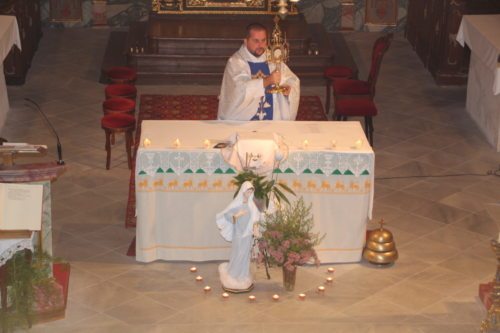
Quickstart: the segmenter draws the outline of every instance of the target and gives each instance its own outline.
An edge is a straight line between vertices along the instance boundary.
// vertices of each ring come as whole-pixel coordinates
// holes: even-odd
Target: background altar
[[[493,145],[497,152],[500,152],[500,37],[499,33],[500,29],[500,15],[467,15],[463,17],[457,36],[457,41],[464,46],[466,42],[471,50],[471,60],[468,78],[466,109],[486,137],[489,143]]]
[[[288,159],[280,164],[277,169],[279,180],[285,182],[308,203],[312,202],[315,225],[315,231],[327,234],[317,249],[321,262],[354,262],[360,260],[365,238],[366,224],[371,215],[373,199],[374,155],[358,122],[230,122],[208,121],[142,121],[141,144],[146,137],[153,143],[149,148],[139,147],[136,159],[136,184],[137,218],[136,257],[138,261],[149,262],[160,259],[198,261],[225,260],[229,258],[230,244],[221,237],[215,223],[215,215],[227,206],[236,190],[231,181],[237,172],[223,160],[218,149],[203,149],[203,141],[208,138],[212,144],[226,139],[235,132],[255,131],[281,134],[290,150]],[[171,145],[177,137],[182,145],[176,149]],[[302,150],[302,144],[307,138],[310,147]],[[364,140],[360,148],[354,147],[357,139]],[[336,140],[336,147],[332,149],[332,140]]]

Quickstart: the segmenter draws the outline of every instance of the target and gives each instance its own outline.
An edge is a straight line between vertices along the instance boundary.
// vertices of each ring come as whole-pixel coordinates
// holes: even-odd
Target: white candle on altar
[[[148,147],[151,145],[151,140],[147,138],[145,138],[143,142],[143,146],[147,148]]]
[[[179,138],[176,138],[173,143],[173,145],[175,148],[179,148],[181,144]]]
[[[332,140],[331,143],[331,148],[336,148],[336,144],[337,144],[336,140]]]
[[[303,142],[303,149],[307,149],[309,145],[309,142],[306,138]]]
[[[362,147],[363,141],[364,140],[359,139],[355,141],[355,148],[358,149]]]
[[[209,149],[211,144],[210,140],[206,139],[203,141],[203,145],[205,149]]]

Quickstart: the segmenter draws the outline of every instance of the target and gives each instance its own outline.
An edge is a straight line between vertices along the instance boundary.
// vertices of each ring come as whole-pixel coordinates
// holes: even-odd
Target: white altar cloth
[[[285,183],[312,205],[316,231],[327,235],[317,249],[320,260],[324,263],[333,262],[355,262],[360,260],[365,240],[366,224],[371,215],[373,201],[374,155],[358,122],[293,122],[279,121],[257,122],[187,121],[143,121],[141,128],[141,145],[137,152],[135,178],[137,216],[136,245],[136,259],[144,263],[160,259],[196,261],[225,260],[229,258],[230,244],[221,237],[215,222],[215,215],[230,203],[236,189],[231,181],[237,172],[223,160],[219,150],[211,147],[236,132],[256,131],[281,134],[289,148],[289,156],[274,171],[279,180]],[[146,148],[142,144],[147,137],[152,144]],[[210,140],[210,148],[204,148],[204,140]],[[174,148],[175,139],[179,139],[180,147]],[[304,140],[308,140],[308,148],[303,148]],[[356,147],[356,140],[361,140],[362,144]]]
[[[17,21],[15,16],[0,15],[0,71],[1,75],[0,80],[0,131],[5,123],[7,113],[9,110],[9,104],[5,79],[4,75],[3,62],[13,46],[16,45],[21,49],[21,43]]]
[[[500,40],[500,15],[464,15],[456,38],[459,43],[464,46],[465,42],[471,49],[471,57],[468,76],[467,97],[466,108],[468,112],[496,150],[500,152]]]

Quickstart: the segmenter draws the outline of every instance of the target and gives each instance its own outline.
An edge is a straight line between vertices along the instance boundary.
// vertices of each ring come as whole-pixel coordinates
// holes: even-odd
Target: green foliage
[[[7,273],[8,299],[8,312],[0,311],[1,322],[7,331],[12,331],[18,328],[28,328],[33,320],[34,314],[35,292],[35,286],[39,288],[43,293],[49,297],[54,294],[51,272],[52,259],[48,254],[36,252],[31,258],[31,262],[27,257],[25,251],[19,251],[5,264]]]
[[[246,170],[239,173],[234,178],[234,182],[237,187],[237,190],[234,196],[238,193],[242,185],[246,181],[250,181],[253,185],[255,190],[254,192],[254,196],[256,199],[264,201],[265,207],[268,207],[271,194],[274,194],[279,204],[283,201],[290,205],[290,203],[285,193],[286,192],[295,196],[294,191],[285,184],[278,182],[273,179],[269,180],[266,176],[261,176],[257,174],[251,170]]]
[[[320,243],[324,236],[313,232],[314,224],[314,220],[311,213],[312,205],[306,206],[302,197],[290,205],[286,205],[272,214],[266,214],[265,220],[260,224],[263,230],[262,236],[259,240],[259,248],[267,260],[279,266],[284,266],[288,269],[292,270],[292,266],[302,265],[312,260],[317,264],[319,263],[314,247]]]

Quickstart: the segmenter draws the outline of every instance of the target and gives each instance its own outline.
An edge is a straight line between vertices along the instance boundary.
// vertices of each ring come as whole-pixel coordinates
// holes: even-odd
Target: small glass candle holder
[[[189,272],[195,273],[193,272],[197,272],[197,267],[194,266],[189,269],[191,271]]]
[[[330,266],[327,270],[328,273],[333,274],[335,272],[335,268],[331,267]]]
[[[204,289],[205,292],[207,293],[211,291],[211,287],[209,286],[205,286]]]
[[[229,297],[229,293],[225,292],[224,291],[221,295],[223,299],[228,299]]]
[[[201,282],[203,279],[203,277],[201,276],[196,276],[195,280],[198,282]]]
[[[306,298],[306,294],[304,293],[300,293],[298,296],[299,300],[300,300],[304,301]]]
[[[272,298],[274,301],[278,301],[280,298],[281,297],[277,294],[274,294],[272,297]]]
[[[248,297],[249,301],[252,302],[256,300],[256,296],[252,295],[251,295],[249,296]]]
[[[330,284],[333,283],[333,277],[327,277],[326,280],[326,282]]]
[[[319,285],[317,289],[319,293],[323,293],[325,291],[325,287],[321,285],[320,287]]]

